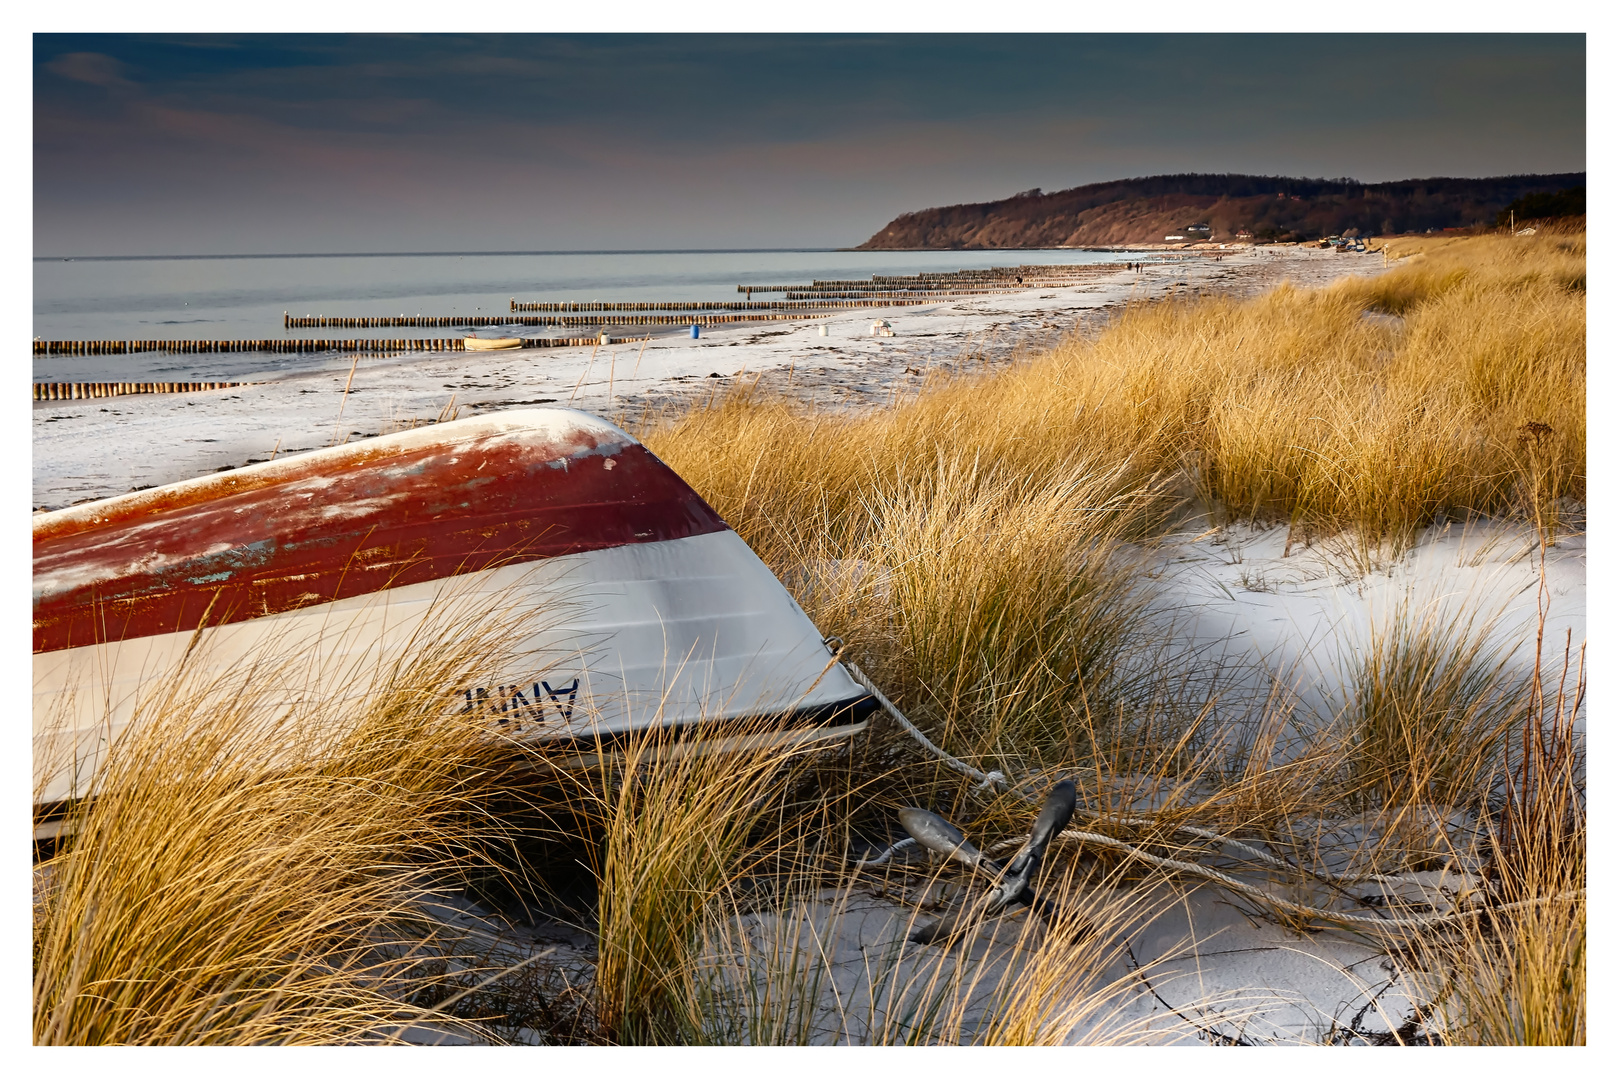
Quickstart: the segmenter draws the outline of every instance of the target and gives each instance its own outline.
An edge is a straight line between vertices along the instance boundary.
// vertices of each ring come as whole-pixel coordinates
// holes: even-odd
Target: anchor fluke
[[[975,868],[987,861],[985,856],[965,838],[964,834],[947,820],[932,812],[918,808],[904,808],[898,814],[902,825],[910,836],[920,845],[932,851]]]

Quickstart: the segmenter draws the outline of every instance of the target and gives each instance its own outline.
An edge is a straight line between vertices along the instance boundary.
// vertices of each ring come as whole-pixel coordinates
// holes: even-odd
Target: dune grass
[[[1135,305],[1093,340],[1075,339],[998,374],[938,374],[914,397],[890,409],[858,415],[805,409],[784,398],[745,394],[645,425],[644,436],[772,564],[810,554],[819,543],[841,549],[861,542],[870,499],[926,488],[941,459],[977,461],[976,478],[1006,476],[1042,489],[1083,470],[1125,498],[1172,477],[1220,514],[1405,541],[1437,514],[1522,513],[1529,462],[1520,437],[1528,423],[1544,425],[1544,499],[1584,495],[1585,297],[1584,237],[1488,238],[1410,259],[1386,275],[1311,291],[1284,286],[1248,301],[1211,297]],[[1158,502],[1133,498],[1134,522],[1148,528]]]
[[[1001,369],[936,371],[915,395],[870,413],[820,409],[754,386],[680,413],[643,418],[641,436],[749,542],[826,631],[947,751],[1038,788],[1061,776],[1078,779],[1090,827],[1192,861],[1209,852],[1177,826],[1208,827],[1270,845],[1310,876],[1324,823],[1356,815],[1384,830],[1366,857],[1382,871],[1426,870],[1446,860],[1488,868],[1504,897],[1562,896],[1584,879],[1584,822],[1570,700],[1547,701],[1494,657],[1482,625],[1409,613],[1382,626],[1348,679],[1347,707],[1305,736],[1286,693],[1235,698],[1218,676],[1159,666],[1143,551],[1182,522],[1286,522],[1297,535],[1341,538],[1366,566],[1410,543],[1436,516],[1522,516],[1554,542],[1567,501],[1585,498],[1584,237],[1541,235],[1428,244],[1383,276],[1308,291],[1285,286],[1248,301],[1210,297],[1130,305],[1110,327]],[[223,705],[240,686],[155,701],[152,733],[116,756],[117,798],[97,800],[65,853],[47,866],[36,916],[35,1038],[41,1042],[364,1041],[398,1037],[422,944],[433,936],[414,900],[446,874],[532,872],[489,855],[503,834],[489,819],[494,780],[464,730],[428,721],[437,674],[401,670],[316,768],[271,776],[244,755],[257,729]],[[1043,879],[1073,918],[1057,928],[1031,918],[976,928],[966,951],[895,947],[853,969],[832,955],[852,898],[874,884],[849,869],[847,854],[889,833],[898,806],[933,806],[978,836],[1018,836],[1031,810],[1013,791],[975,788],[881,721],[847,753],[683,755],[657,737],[630,741],[613,764],[567,782],[557,812],[574,824],[593,890],[594,973],[559,1042],[1039,1043],[1142,1035],[1107,1015],[1123,988],[1103,977],[1158,877],[1119,861],[1054,856]],[[1436,970],[1456,972],[1447,1038],[1480,1043],[1584,1038],[1584,899],[1517,910],[1422,945]],[[944,878],[928,867],[893,872],[909,902],[925,900]],[[1430,826],[1454,812],[1473,815],[1477,847],[1446,852],[1459,830]]]
[[[1445,617],[1431,607],[1420,614],[1404,605],[1375,628],[1352,676],[1353,699],[1346,718],[1352,747],[1350,783],[1373,805],[1399,804],[1403,799],[1443,806],[1465,805],[1485,791],[1502,766],[1502,754],[1530,699],[1530,676],[1510,667],[1505,653],[1491,646],[1489,625],[1476,626],[1474,617],[1466,613]]]
[[[1099,809],[1156,789],[1159,819],[1272,837],[1308,865],[1313,842],[1278,829],[1289,821],[1371,813],[1385,831],[1369,857],[1387,871],[1431,867],[1454,837],[1442,824],[1452,812],[1476,814],[1502,787],[1508,742],[1529,685],[1490,648],[1485,626],[1409,613],[1381,628],[1351,681],[1350,707],[1279,766],[1270,748],[1292,721],[1285,701],[1218,702],[1218,687],[1153,669],[1140,580],[1127,553],[1184,513],[1221,521],[1286,522],[1297,536],[1337,539],[1364,572],[1411,544],[1437,518],[1511,517],[1536,522],[1546,543],[1556,540],[1561,508],[1585,495],[1585,236],[1539,235],[1418,244],[1387,274],[1309,291],[1284,285],[1250,301],[1211,297],[1134,305],[1093,339],[1076,339],[999,371],[937,371],[913,397],[868,413],[808,408],[784,395],[746,389],[684,413],[646,419],[641,433],[774,567],[824,629],[845,638],[852,654],[941,745],[986,769],[1090,776]],[[876,784],[874,804],[924,799],[1011,828],[1016,805],[969,794],[955,774],[912,768],[900,786]],[[1233,738],[1233,709],[1247,713],[1249,735]],[[905,760],[904,743],[883,760]]]
[[[776,835],[768,826],[794,785],[793,772],[804,767],[807,751],[765,746],[714,755],[687,752],[682,743],[649,730],[631,736],[617,747],[609,764],[585,774],[573,802],[600,831],[596,925],[597,955],[592,993],[596,1037],[611,1043],[655,1043],[683,1041],[682,994],[702,934],[726,899],[734,900],[739,886],[762,872],[761,862],[781,862],[779,847],[760,838]],[[704,736],[747,743],[769,731],[764,721],[715,722]]]
[[[33,1038],[39,1044],[298,1044],[399,1041],[413,1023],[456,1023],[409,1003],[430,989],[421,961],[444,959],[445,946],[422,901],[488,860],[484,849],[502,830],[483,808],[503,765],[483,721],[457,713],[451,689],[486,671],[504,643],[466,611],[423,627],[395,659],[360,664],[333,693],[301,701],[280,695],[284,686],[321,683],[322,651],[270,641],[223,671],[209,668],[206,644],[196,645],[178,667],[149,683],[132,721],[97,769],[94,798],[74,809],[60,850],[36,868]]]
[[[1440,1002],[1450,1015],[1448,1042],[1475,1045],[1585,1045],[1587,1032],[1586,993],[1587,840],[1584,745],[1575,730],[1585,689],[1584,646],[1576,655],[1567,641],[1555,683],[1544,675],[1534,681],[1528,700],[1522,704],[1501,770],[1507,794],[1491,820],[1486,844],[1488,875],[1502,895],[1518,906],[1463,923],[1451,934],[1418,940],[1414,952],[1429,968],[1448,973],[1450,994]]]

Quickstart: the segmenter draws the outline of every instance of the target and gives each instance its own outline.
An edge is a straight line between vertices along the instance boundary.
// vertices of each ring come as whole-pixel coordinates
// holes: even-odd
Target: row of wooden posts
[[[578,316],[560,315],[534,317],[530,316],[516,317],[526,325],[532,324],[577,327],[600,325],[653,326],[713,326],[737,323],[802,320],[808,316],[800,313],[774,313],[762,312],[743,314],[652,315],[611,314]]]
[[[440,328],[500,325],[510,320],[497,316],[305,316],[291,316],[284,312],[283,323],[285,328],[324,328],[434,327]]]
[[[1064,282],[1085,280],[1115,272],[1112,267],[1102,272],[1081,272],[1050,274],[1021,273],[960,275],[948,274],[925,274],[901,276],[886,276],[874,275],[872,279],[851,281],[817,280],[812,283],[815,287],[845,288],[937,288],[964,285],[970,287],[1027,285],[1032,282]]]
[[[696,324],[703,326],[806,319],[813,316],[814,312],[762,312],[674,315],[635,315],[609,312],[597,315],[528,315],[482,316],[461,321],[460,325],[472,327],[530,326],[586,327],[593,326],[685,326]],[[343,317],[313,316],[298,320],[294,325],[341,325]],[[465,338],[446,339],[460,343]],[[460,348],[459,344],[445,347]]]
[[[874,294],[889,293],[899,296],[935,296],[940,294],[973,295],[1014,291],[1025,286],[1015,286],[991,289],[987,288],[928,284],[892,288],[868,282],[857,282],[847,286],[820,284],[771,285],[738,286],[738,292],[785,293],[792,295],[816,296],[824,294],[830,299],[836,298],[840,293],[854,289],[863,290]]]
[[[858,282],[847,285],[822,284],[770,287],[751,287],[753,291],[782,292],[789,298],[795,297],[828,300],[850,297],[948,299],[952,297],[999,295],[1040,288],[1065,287],[1090,279],[1076,277],[1057,279],[1027,279],[1023,282],[983,282],[972,285],[943,283],[894,286],[878,283]]]
[[[220,348],[186,350],[227,352],[260,351],[288,352],[340,351],[394,354],[405,351],[465,351],[465,338],[438,339],[301,339],[297,341],[261,340],[182,343],[164,342],[153,343],[100,341],[61,342],[35,342],[35,355],[100,355],[143,351],[135,346],[148,344],[160,347],[173,344],[193,344]],[[35,384],[34,400],[108,396],[133,393],[189,392],[255,384],[215,382],[169,383],[91,383]],[[585,337],[521,338],[521,348],[530,349],[624,344],[632,339],[597,336]],[[95,388],[79,392],[42,390],[48,386]],[[286,347],[296,345],[296,350]]]
[[[887,305],[869,301],[718,301],[662,302],[520,302],[513,300],[510,309],[514,312],[584,312],[613,311],[638,312],[687,311],[695,312],[714,311],[732,312],[792,310],[806,312],[852,309]],[[911,304],[929,302],[923,299],[894,301],[899,304]]]
[[[413,326],[474,327],[619,324],[624,325],[716,325],[715,319],[726,322],[776,321],[809,317],[824,311],[937,303],[943,297],[937,293],[917,296],[870,292],[865,299],[792,300],[781,302],[610,303],[560,302],[512,303],[512,312],[602,312],[607,316],[572,320],[521,315],[463,316],[283,316],[286,328]],[[618,312],[673,311],[694,313],[646,319],[623,318]],[[725,313],[719,317],[705,312]],[[977,290],[973,295],[991,291]]]
[[[952,288],[923,293],[918,290],[909,290],[904,293],[895,293],[879,289],[827,291],[787,292],[785,297],[790,300],[815,299],[848,299],[877,300],[910,299],[914,303],[940,303],[959,298],[1004,295],[1018,291],[1018,289],[970,289]],[[890,306],[885,303],[876,303],[871,306]]]
[[[33,383],[33,401],[73,400],[111,397],[138,394],[187,393],[235,388],[255,384],[234,382],[98,382],[94,383]]]
[[[1086,277],[1118,272],[1126,268],[1125,263],[1099,263],[1093,264],[1043,265],[1028,265],[990,269],[931,272],[923,272],[913,275],[872,275],[871,282],[894,283],[914,281],[959,281],[1000,280],[1031,277],[1053,279],[1072,277]]]
[[[1122,271],[1127,264],[1089,264],[1077,266],[1030,266],[951,272],[926,272],[913,275],[874,275],[869,279],[815,279],[810,282],[791,285],[739,285],[736,290],[742,293],[761,292],[766,293],[781,292],[811,293],[818,291],[871,290],[901,288],[910,291],[957,291],[956,286],[998,285],[1019,288],[1041,288],[1064,284]]]
[[[897,286],[859,282],[846,286],[819,283],[811,286],[796,286],[785,291],[786,297],[832,299],[858,297],[928,297],[936,300],[970,296],[1002,295],[1035,289],[1071,286],[1091,278],[1078,276],[1070,278],[1046,279],[1026,279],[1022,282],[983,282],[972,286],[946,283]]]
[[[323,316],[284,317],[284,323],[289,328],[416,326],[439,327],[496,327],[514,325],[540,326],[556,324],[556,320],[545,318],[498,316],[425,316],[405,317]],[[431,339],[435,341],[462,341],[462,337],[447,339]],[[433,345],[434,348],[446,347],[451,348],[458,347]]]
[[[408,339],[312,339],[299,339],[71,341],[37,340],[33,342],[33,355],[112,355],[142,352],[199,353],[270,352],[296,353],[338,350],[364,352],[440,350],[461,350],[464,338]]]

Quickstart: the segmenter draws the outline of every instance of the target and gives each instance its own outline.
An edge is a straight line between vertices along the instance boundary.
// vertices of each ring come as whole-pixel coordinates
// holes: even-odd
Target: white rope
[[[1235,849],[1255,860],[1290,872],[1302,872],[1328,885],[1343,888],[1366,882],[1385,884],[1411,884],[1427,887],[1428,883],[1412,875],[1389,875],[1378,873],[1352,874],[1336,874],[1287,861],[1244,842],[1207,829],[1183,824],[1167,826],[1152,819],[1138,818],[1111,819],[1100,813],[1082,810],[1081,814],[1094,822],[1106,822],[1122,826],[1155,829],[1165,829],[1174,834],[1189,835]],[[1006,850],[1022,841],[1012,840],[996,845],[991,852]]]
[[[856,862],[855,868],[858,869],[886,864],[892,856],[899,851],[915,845],[916,841],[908,836],[892,845],[875,858],[869,859],[863,859]]]
[[[986,773],[947,753],[931,742],[924,733],[905,717],[861,670],[855,663],[846,661],[845,666],[855,680],[874,696],[889,715],[893,718],[922,746],[956,771],[978,782],[978,790],[999,790],[998,786],[1007,783],[1005,775],[998,771]]]
[[[1531,899],[1503,905],[1480,905],[1448,913],[1400,918],[1361,916],[1300,904],[1200,864],[1154,856],[1122,841],[1099,834],[1065,829],[1057,838],[1103,847],[1122,852],[1133,858],[1155,866],[1201,877],[1270,904],[1280,909],[1311,918],[1354,925],[1376,926],[1387,929],[1420,929],[1468,918],[1488,912],[1507,912],[1546,903],[1569,900],[1585,896],[1585,890],[1574,890],[1551,897]]]

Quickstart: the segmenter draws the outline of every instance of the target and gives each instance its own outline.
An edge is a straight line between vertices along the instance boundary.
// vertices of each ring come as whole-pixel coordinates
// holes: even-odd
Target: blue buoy
[[[698,339],[700,335],[700,325],[693,323],[690,328],[690,335],[692,339]]]

